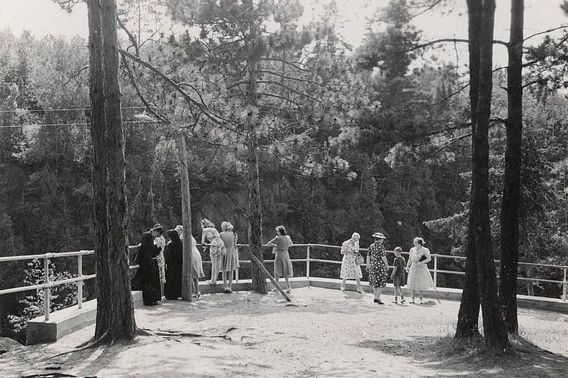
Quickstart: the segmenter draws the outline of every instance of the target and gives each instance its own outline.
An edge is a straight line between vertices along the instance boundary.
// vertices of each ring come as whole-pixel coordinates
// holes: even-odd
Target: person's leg
[[[343,278],[342,280],[341,291],[345,291],[346,279],[347,278]]]
[[[380,304],[381,302],[382,304],[381,297],[382,291],[382,287],[378,287],[380,288],[377,288],[377,298]]]
[[[363,292],[361,285],[360,278],[356,278],[357,287],[357,291],[361,293]]]
[[[414,303],[415,301],[415,292],[412,288],[411,291],[411,296],[412,300],[411,298],[411,303]]]
[[[419,296],[420,302],[422,305],[423,301],[423,291],[421,290],[419,292]]]
[[[223,283],[224,289],[225,290],[229,289],[227,287],[227,272],[223,269],[222,273],[221,271]]]
[[[234,270],[226,273],[229,275],[228,282],[228,288],[231,292],[232,291],[232,287],[233,281]]]
[[[394,303],[397,303],[398,297],[399,287],[395,285],[394,288]]]
[[[289,282],[289,277],[285,277],[285,281],[288,287],[287,291],[290,292],[292,288],[291,287],[290,280]]]
[[[275,274],[274,278],[275,278],[276,283],[279,284],[279,278],[280,278],[279,276]],[[275,292],[279,290],[275,287],[273,290]]]

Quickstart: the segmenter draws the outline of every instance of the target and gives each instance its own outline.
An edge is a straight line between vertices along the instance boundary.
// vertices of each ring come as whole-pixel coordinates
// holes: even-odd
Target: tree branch
[[[322,103],[322,101],[316,98],[305,93],[300,92],[293,89],[281,83],[271,81],[267,80],[257,80],[257,83],[262,84],[271,84],[276,85],[282,87],[287,90],[300,96],[305,97],[313,101],[320,103]]]
[[[308,83],[316,85],[323,87],[325,87],[325,85],[308,79],[296,78],[285,75],[268,70],[258,70],[255,72],[260,73],[264,73],[277,76],[283,78],[291,80],[299,81]]]
[[[544,34],[549,33],[554,31],[568,28],[568,25],[562,25],[560,26],[546,30],[541,32],[535,33],[523,39],[523,42],[528,40],[534,37]]]
[[[275,61],[283,63],[295,68],[296,69],[305,72],[310,72],[308,69],[304,68],[303,68],[298,65],[282,59],[276,58],[260,58],[259,61]]]

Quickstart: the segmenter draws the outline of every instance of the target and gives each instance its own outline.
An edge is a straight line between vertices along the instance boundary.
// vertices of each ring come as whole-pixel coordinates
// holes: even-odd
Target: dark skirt
[[[156,259],[152,259],[150,266],[148,270],[144,272],[143,279],[143,289],[142,287],[143,301],[144,305],[150,306],[155,305],[161,300],[161,289],[159,271],[158,263]]]
[[[166,270],[166,282],[164,286],[164,294],[167,299],[177,299],[181,297],[182,279],[182,274],[181,267],[177,266],[168,266]]]

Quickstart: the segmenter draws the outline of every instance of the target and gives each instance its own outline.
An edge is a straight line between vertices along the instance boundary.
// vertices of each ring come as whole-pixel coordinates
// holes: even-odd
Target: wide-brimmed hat
[[[162,225],[158,223],[159,224],[155,224],[150,230],[151,231],[163,231],[163,229]]]
[[[386,239],[385,235],[379,232],[375,232],[372,236],[373,238],[382,239]]]
[[[175,229],[178,233],[182,233],[183,231],[183,226],[181,225],[177,225],[175,228]]]

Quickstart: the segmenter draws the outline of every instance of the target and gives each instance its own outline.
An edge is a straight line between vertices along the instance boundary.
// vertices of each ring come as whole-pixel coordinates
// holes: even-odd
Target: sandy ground
[[[293,376],[297,377],[382,376],[566,376],[568,367],[568,315],[534,310],[520,310],[521,335],[533,343],[506,360],[495,361],[463,354],[459,357],[444,357],[440,352],[454,329],[459,302],[431,300],[423,305],[373,304],[371,295],[316,288],[304,288],[293,291],[293,304],[287,304],[278,294],[272,293],[264,296],[245,292],[226,294],[206,295],[196,302],[167,301],[159,306],[136,309],[136,324],[155,333],[149,336],[140,336],[132,343],[81,351],[53,358],[58,353],[71,350],[94,335],[94,325],[63,338],[56,343],[29,347],[0,356],[0,370],[3,377],[56,373],[84,377],[187,377],[249,376],[270,377]],[[155,335],[161,331],[183,332],[201,335]],[[385,300],[391,301],[392,297],[386,295]]]

